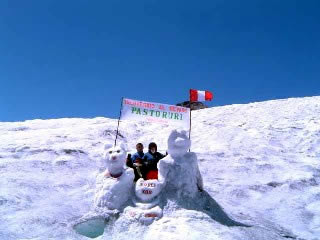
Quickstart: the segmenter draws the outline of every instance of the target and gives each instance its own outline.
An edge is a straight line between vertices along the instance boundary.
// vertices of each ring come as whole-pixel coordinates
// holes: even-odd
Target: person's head
[[[149,151],[152,153],[158,152],[157,151],[157,147],[156,143],[152,142],[151,142],[148,147]]]
[[[143,144],[142,143],[138,143],[137,145],[136,143],[136,149],[138,152],[142,152],[143,150]]]

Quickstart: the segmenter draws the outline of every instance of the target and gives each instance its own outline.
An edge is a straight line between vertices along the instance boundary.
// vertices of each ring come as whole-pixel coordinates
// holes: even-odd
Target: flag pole
[[[189,132],[189,140],[191,140],[191,96],[190,98],[191,94],[191,88],[189,91],[189,101],[190,99],[189,103],[190,113],[190,117]],[[190,145],[189,152],[191,151],[191,147]]]
[[[122,96],[121,101],[120,114],[119,115],[118,122],[117,126],[116,135],[114,146],[115,148],[117,141],[117,139],[119,131],[119,126],[122,113],[123,98]]]
[[[191,104],[190,106],[190,122],[189,135],[189,140],[191,140]],[[189,152],[191,151],[191,147],[190,145]]]

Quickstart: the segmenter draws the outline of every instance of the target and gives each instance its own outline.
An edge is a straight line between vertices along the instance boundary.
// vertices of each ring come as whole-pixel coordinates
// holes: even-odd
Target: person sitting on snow
[[[152,142],[151,142],[148,147],[148,152],[144,155],[143,162],[146,168],[146,174],[144,177],[144,179],[157,179],[158,177],[158,173],[157,164],[159,161],[161,159],[165,157],[166,156],[158,152],[157,151],[157,147],[156,143]]]
[[[138,143],[137,145],[136,143],[136,150],[138,151],[131,156],[130,153],[127,158],[127,166],[133,168],[135,176],[134,181],[137,181],[138,179],[143,177],[144,173],[144,169],[143,162],[144,155],[143,148],[144,148],[142,143]]]

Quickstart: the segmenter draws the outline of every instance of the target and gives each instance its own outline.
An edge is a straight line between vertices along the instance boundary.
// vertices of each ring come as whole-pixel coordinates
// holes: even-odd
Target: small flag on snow
[[[213,97],[213,94],[209,91],[202,91],[191,89],[190,90],[190,102],[201,101],[211,101]]]

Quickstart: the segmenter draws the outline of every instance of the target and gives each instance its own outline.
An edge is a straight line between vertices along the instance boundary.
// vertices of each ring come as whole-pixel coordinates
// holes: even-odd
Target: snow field
[[[278,100],[242,105],[232,105],[201,110],[192,112],[191,150],[197,154],[200,171],[203,177],[205,191],[212,197],[209,213],[185,208],[177,203],[169,201],[164,207],[163,218],[147,227],[120,217],[99,239],[152,239],[304,239],[313,240],[320,239],[319,197],[320,193],[320,97]],[[103,147],[106,142],[114,142],[117,120],[103,118],[93,119],[68,119],[36,120],[13,123],[0,123],[0,239],[88,239],[74,232],[69,224],[87,213],[92,207],[93,203],[96,175],[103,170]],[[160,151],[164,153],[167,148],[167,139],[171,130],[169,126],[143,123],[121,122],[119,141],[124,142],[133,150],[137,142],[142,142],[146,147],[151,140],[157,143]],[[253,226],[251,227],[227,227],[214,211],[226,214],[235,221]],[[222,208],[214,208],[213,200]]]

